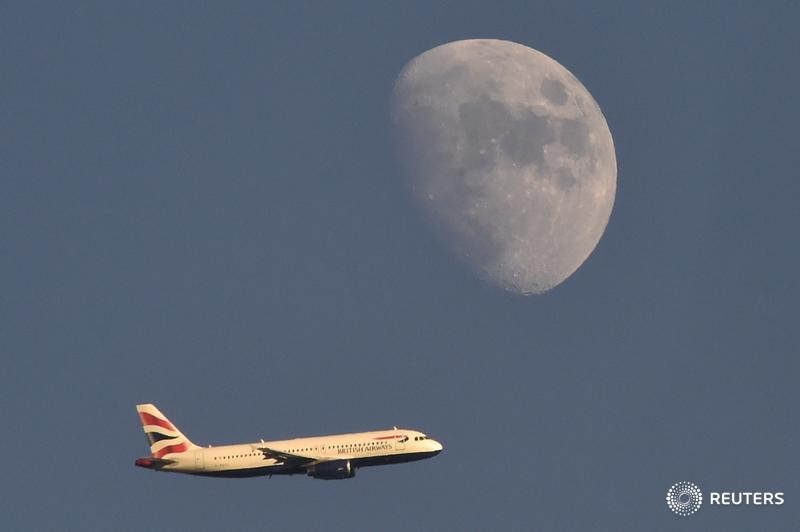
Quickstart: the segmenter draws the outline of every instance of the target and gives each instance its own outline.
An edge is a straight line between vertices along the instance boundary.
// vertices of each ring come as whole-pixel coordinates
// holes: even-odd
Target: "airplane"
[[[415,461],[436,456],[443,450],[442,444],[419,431],[397,428],[367,432],[311,437],[274,441],[203,447],[193,444],[154,404],[139,404],[136,408],[150,445],[151,456],[135,459],[136,466],[157,471],[182,473],[199,476],[235,478],[263,476],[303,474],[313,478],[327,480],[353,478],[357,468]]]

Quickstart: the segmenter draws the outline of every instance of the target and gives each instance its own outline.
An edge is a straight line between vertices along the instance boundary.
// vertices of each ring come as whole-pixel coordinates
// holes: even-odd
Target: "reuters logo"
[[[693,514],[701,507],[703,500],[703,496],[698,486],[693,483],[684,481],[674,484],[668,491],[666,497],[668,507],[675,513],[681,516],[688,516]]]

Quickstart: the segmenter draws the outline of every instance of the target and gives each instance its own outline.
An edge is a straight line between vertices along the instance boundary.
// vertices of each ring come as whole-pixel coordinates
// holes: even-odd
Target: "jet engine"
[[[309,477],[327,480],[351,478],[355,476],[356,471],[356,467],[352,465],[351,460],[335,460],[316,464],[308,469],[307,473]]]

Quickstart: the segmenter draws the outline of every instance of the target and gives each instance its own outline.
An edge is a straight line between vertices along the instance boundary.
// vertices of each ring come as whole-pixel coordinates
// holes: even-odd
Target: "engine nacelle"
[[[351,478],[355,476],[356,469],[352,464],[350,460],[335,460],[317,464],[308,469],[307,473],[310,477],[327,480]]]

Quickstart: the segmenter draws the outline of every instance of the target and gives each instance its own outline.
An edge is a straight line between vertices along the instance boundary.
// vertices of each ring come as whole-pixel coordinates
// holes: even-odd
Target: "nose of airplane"
[[[428,441],[431,447],[431,450],[437,453],[437,454],[441,452],[443,449],[443,445],[439,442],[437,440],[429,439]]]

